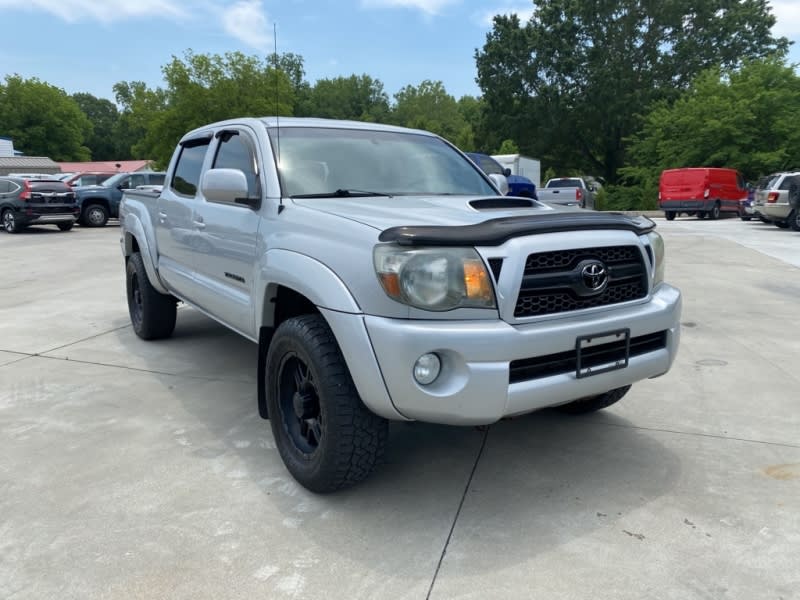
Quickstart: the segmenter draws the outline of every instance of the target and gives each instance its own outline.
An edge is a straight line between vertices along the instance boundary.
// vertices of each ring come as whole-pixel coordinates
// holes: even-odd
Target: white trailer
[[[540,179],[541,177],[541,165],[539,160],[516,154],[507,154],[503,155],[492,155],[493,158],[505,168],[511,169],[511,174],[525,177],[531,180],[538,188],[541,187]]]

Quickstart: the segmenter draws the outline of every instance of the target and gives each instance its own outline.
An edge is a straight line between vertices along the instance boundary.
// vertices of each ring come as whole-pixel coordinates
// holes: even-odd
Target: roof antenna
[[[279,65],[277,47],[277,35],[276,22],[273,22],[274,60],[276,87],[276,134],[277,138],[276,143],[277,151],[277,155],[278,174],[280,179],[281,162],[280,141],[280,122],[279,93],[280,83],[278,75],[279,73]],[[278,214],[282,212],[284,208],[282,201],[282,194],[281,192],[279,201]]]

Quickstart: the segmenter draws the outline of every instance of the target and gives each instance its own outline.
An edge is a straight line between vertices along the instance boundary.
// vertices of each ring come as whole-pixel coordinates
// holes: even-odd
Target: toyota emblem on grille
[[[582,267],[581,272],[582,282],[587,292],[594,294],[602,292],[608,284],[609,276],[608,270],[602,262],[594,260],[588,262]]]

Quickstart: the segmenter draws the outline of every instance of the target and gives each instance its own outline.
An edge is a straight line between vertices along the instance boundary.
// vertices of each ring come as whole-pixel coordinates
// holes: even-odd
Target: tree
[[[633,138],[630,153],[633,164],[621,171],[636,184],[654,186],[662,169],[693,166],[729,167],[739,169],[750,181],[768,173],[798,167],[800,161],[800,76],[782,61],[773,59],[748,63],[739,70],[711,69],[701,74],[690,88],[674,104],[660,103],[646,116],[641,132]]]
[[[431,131],[447,139],[460,148],[468,150],[474,146],[474,135],[471,126],[462,115],[455,98],[447,93],[442,82],[425,80],[418,86],[409,85],[404,87],[394,96],[396,102],[392,114],[392,121],[403,126]]]
[[[502,142],[496,154],[519,154],[519,149],[517,145],[514,141],[515,140],[507,139]]]
[[[162,68],[166,85],[165,89],[151,90],[139,83],[129,84],[121,83],[114,87],[119,101],[126,107],[125,120],[130,129],[145,132],[140,142],[133,147],[134,154],[153,159],[161,167],[167,163],[179,139],[187,131],[211,122],[237,117],[275,115],[291,115],[293,111],[294,93],[289,76],[258,57],[232,52],[223,55],[195,54],[189,49],[182,60],[176,57]]]
[[[154,159],[149,154],[149,146],[153,143],[146,140],[149,131],[162,113],[167,109],[167,94],[162,88],[150,89],[144,82],[138,81],[131,82],[119,82],[113,86],[117,103],[122,107],[115,130],[115,137],[118,150],[118,159]]]
[[[518,140],[521,151],[538,156],[562,169],[573,168],[600,174],[613,183],[625,159],[625,140],[638,129],[638,118],[654,101],[674,99],[701,70],[716,65],[734,69],[747,60],[786,53],[788,39],[773,37],[770,31],[776,21],[766,0],[610,0],[604,3],[585,0],[537,0],[532,18],[523,26],[515,15],[496,17],[482,50],[476,51],[478,82],[486,99],[488,120],[495,125],[498,144],[504,137]]]
[[[88,93],[77,93],[72,95],[72,99],[77,103],[92,125],[92,134],[86,139],[85,144],[90,150],[92,159],[105,161],[119,158],[119,149],[115,132],[119,118],[118,110],[115,104],[106,99],[98,98]]]
[[[310,89],[307,102],[303,108],[303,116],[340,119],[348,119],[375,122],[385,121],[389,113],[389,105],[388,96],[384,91],[382,82],[365,74],[360,76],[338,77],[330,79],[321,79]]]
[[[1,134],[13,139],[15,147],[26,154],[34,156],[45,156],[57,161],[75,161],[88,160],[91,156],[89,150],[84,144],[84,140],[92,134],[92,125],[74,100],[67,95],[65,91],[34,78],[24,79],[18,75],[10,75],[5,77],[5,83],[0,83],[0,120]]]

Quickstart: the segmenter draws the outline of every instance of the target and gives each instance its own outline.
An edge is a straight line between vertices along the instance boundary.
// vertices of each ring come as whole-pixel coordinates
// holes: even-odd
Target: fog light
[[[434,382],[437,378],[440,372],[441,366],[441,362],[438,356],[432,352],[421,356],[415,363],[413,372],[415,380],[422,385],[428,385]]]

